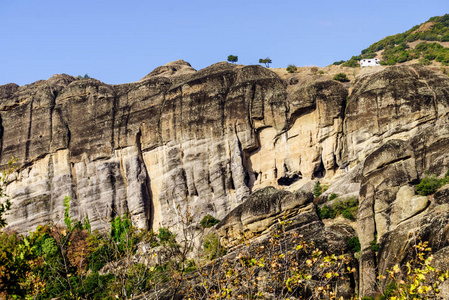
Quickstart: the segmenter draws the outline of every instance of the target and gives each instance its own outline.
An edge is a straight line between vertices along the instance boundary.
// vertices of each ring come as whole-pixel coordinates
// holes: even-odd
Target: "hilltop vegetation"
[[[449,65],[449,48],[445,47],[442,43],[449,42],[449,13],[442,16],[431,17],[427,22],[415,26],[406,32],[390,36],[383,39],[362,50],[360,55],[354,56],[346,62],[343,61],[335,62],[336,65],[342,64],[349,67],[358,67],[360,59],[380,58],[383,65],[394,65],[397,63],[401,63],[415,59],[422,65],[430,65],[432,61],[441,62],[442,65]],[[422,41],[414,45],[410,45],[417,41]]]

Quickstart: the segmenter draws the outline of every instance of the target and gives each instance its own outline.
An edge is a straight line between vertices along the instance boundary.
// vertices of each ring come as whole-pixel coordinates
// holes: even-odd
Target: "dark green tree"
[[[238,56],[233,55],[229,55],[227,59],[228,62],[234,63],[238,62]]]
[[[219,223],[220,221],[212,216],[208,214],[209,215],[204,216],[202,220],[200,221],[200,225],[204,228],[208,228],[213,226]]]
[[[289,73],[295,73],[297,71],[297,67],[295,65],[291,64],[286,68],[286,71]]]
[[[10,161],[8,163],[8,169],[5,170],[0,178],[0,197],[7,197],[4,191],[7,183],[7,177],[14,171],[15,167],[14,163],[15,163],[16,160],[13,156]],[[0,229],[6,226],[5,213],[10,209],[11,205],[11,204],[8,198],[6,198],[6,200],[4,203],[0,203]]]
[[[342,82],[349,82],[350,80],[348,79],[346,74],[344,73],[340,73],[336,74],[333,78],[333,80],[334,80]]]
[[[79,79],[87,79],[92,78],[87,74],[83,75],[85,76],[79,75],[76,77]]]
[[[272,60],[268,57],[264,58],[266,59],[259,59],[259,63],[261,63],[265,64],[266,67],[269,68],[269,64],[273,63],[272,62]]]
[[[319,197],[322,193],[322,188],[319,181],[315,181],[315,184],[313,189],[313,193],[315,197]]]
[[[4,215],[6,212],[6,211],[10,209],[11,204],[9,200],[10,199],[6,199],[6,202],[2,204],[0,204],[0,229],[6,226],[6,221],[4,217]]]

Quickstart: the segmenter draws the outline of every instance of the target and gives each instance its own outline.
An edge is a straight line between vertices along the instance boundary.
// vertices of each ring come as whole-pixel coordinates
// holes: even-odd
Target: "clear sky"
[[[275,1],[229,0],[225,1],[209,0],[122,0],[74,0],[0,0],[0,85],[12,82],[23,85],[42,79],[47,79],[56,73],[66,73],[74,76],[87,74],[106,83],[115,84],[137,81],[158,66],[179,59],[185,59],[197,70],[226,59],[229,54],[237,55],[241,64],[256,64],[260,58],[271,57],[273,67],[285,67],[289,64],[300,66],[325,66],[342,59],[346,60],[371,44],[389,35],[403,32],[433,16],[440,16],[449,13],[449,0],[381,0],[373,1],[337,0],[281,0]]]

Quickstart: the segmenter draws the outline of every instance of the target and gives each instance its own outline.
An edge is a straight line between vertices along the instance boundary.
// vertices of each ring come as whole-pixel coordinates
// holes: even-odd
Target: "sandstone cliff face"
[[[355,86],[347,108],[347,116],[345,123],[348,160],[352,163],[360,161],[362,165],[358,220],[358,233],[362,247],[360,283],[362,294],[373,294],[376,288],[377,271],[384,275],[387,268],[406,259],[406,250],[420,238],[429,242],[432,249],[440,251],[447,251],[449,244],[446,227],[449,223],[448,198],[444,196],[445,192],[444,188],[433,196],[424,197],[415,194],[414,184],[424,177],[426,173],[442,177],[449,168],[449,117],[449,79],[445,76],[439,76],[423,68],[411,67],[390,68],[366,78],[362,78]],[[371,250],[370,241],[378,242],[381,250],[377,253]],[[360,114],[362,122],[354,117]]]
[[[128,212],[139,227],[174,226],[181,211],[185,211],[187,205],[199,218],[207,214],[222,218],[241,202],[252,190],[269,185],[285,187],[316,177],[321,177],[337,168],[334,154],[342,128],[342,106],[347,94],[344,86],[330,80],[302,81],[289,86],[274,73],[259,66],[236,66],[225,63],[219,63],[197,72],[185,62],[177,61],[158,68],[137,83],[111,86],[93,79],[79,80],[62,74],[21,88],[12,84],[1,87],[1,115],[3,130],[0,161],[4,167],[12,156],[18,158],[18,168],[6,190],[15,203],[8,221],[11,227],[24,233],[38,224],[61,219],[64,197],[71,196],[71,213],[82,220],[87,213],[94,228],[100,228],[106,224],[110,217]]]
[[[448,143],[449,139],[449,78],[418,66],[382,67],[362,72],[349,90],[340,83],[318,76],[301,77],[294,74],[285,81],[269,70],[258,66],[236,66],[221,62],[197,72],[185,61],[177,61],[156,69],[138,82],[120,85],[108,85],[93,79],[80,80],[66,75],[60,75],[22,87],[12,84],[0,86],[1,145],[0,164],[4,167],[13,155],[18,159],[18,170],[12,174],[6,190],[14,205],[7,221],[10,227],[21,232],[33,229],[36,225],[61,220],[64,196],[71,196],[71,214],[82,220],[87,213],[94,229],[105,227],[112,216],[128,213],[136,225],[146,228],[170,227],[175,230],[183,213],[188,209],[199,220],[208,213],[222,220],[217,231],[229,246],[242,232],[263,233],[281,214],[296,215],[299,228],[308,222],[319,232],[323,225],[317,218],[309,195],[315,179],[330,185],[323,198],[333,193],[358,196],[360,201],[357,229],[362,246],[360,284],[363,295],[373,294],[377,271],[383,272],[394,262],[393,255],[413,244],[418,235],[431,241],[431,245],[443,258],[448,249],[449,196],[448,187],[443,187],[433,196],[417,196],[413,186],[427,173],[441,177],[449,167]],[[376,237],[382,251],[373,253],[369,245]],[[265,191],[265,200],[257,200],[257,190]],[[268,185],[285,191],[274,193]]]

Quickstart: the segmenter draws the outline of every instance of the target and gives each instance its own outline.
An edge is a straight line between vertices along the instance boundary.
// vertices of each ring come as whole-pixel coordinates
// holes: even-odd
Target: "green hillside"
[[[448,49],[449,41],[449,13],[442,16],[431,17],[427,22],[415,26],[406,32],[390,36],[383,39],[362,50],[360,55],[354,56],[347,61],[341,61],[333,63],[336,65],[342,64],[349,67],[358,67],[361,59],[377,58],[381,59],[381,64],[386,65],[394,65],[398,63],[403,63],[407,61],[415,60],[422,65],[429,65],[436,61],[444,65],[449,65],[449,47]]]

